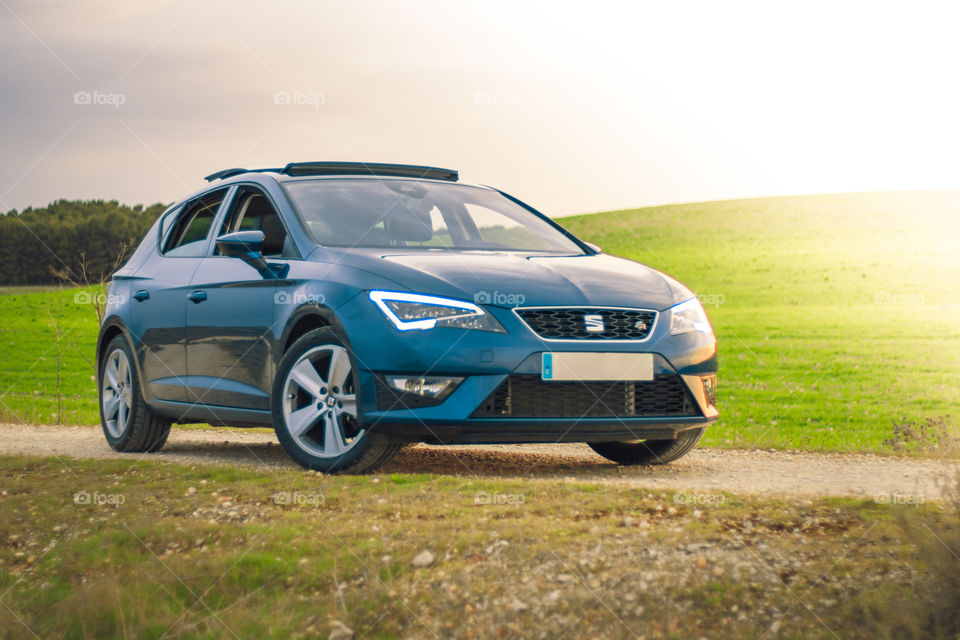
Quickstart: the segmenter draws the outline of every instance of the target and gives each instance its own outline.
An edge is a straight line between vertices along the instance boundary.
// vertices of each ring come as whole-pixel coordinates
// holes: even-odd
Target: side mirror
[[[239,258],[256,269],[264,278],[275,278],[280,277],[272,267],[267,262],[262,253],[262,247],[265,237],[263,231],[257,230],[248,230],[226,234],[216,239],[216,246],[222,255]]]
[[[589,248],[598,253],[602,253],[602,252],[601,248],[597,245],[593,243],[589,242],[584,242]]]

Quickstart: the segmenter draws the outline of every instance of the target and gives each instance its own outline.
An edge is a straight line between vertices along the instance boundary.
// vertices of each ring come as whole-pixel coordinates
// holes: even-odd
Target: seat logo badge
[[[642,320],[638,320],[634,325],[635,330],[640,331],[640,332],[645,331],[648,327],[648,326],[646,322]]]
[[[594,333],[599,333],[605,331],[603,315],[593,314],[584,315],[585,328],[587,332]]]

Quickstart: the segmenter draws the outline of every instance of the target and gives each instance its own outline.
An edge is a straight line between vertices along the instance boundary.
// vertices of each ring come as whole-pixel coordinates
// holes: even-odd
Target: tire
[[[155,452],[161,449],[167,440],[171,427],[171,421],[150,411],[144,400],[132,352],[125,338],[120,334],[108,344],[99,372],[99,399],[101,423],[107,441],[114,450],[122,452]]]
[[[387,442],[371,436],[363,426],[354,357],[344,340],[331,328],[320,328],[309,332],[295,342],[281,360],[272,390],[271,405],[276,434],[283,448],[294,461],[306,468],[327,473],[362,473],[372,471],[385,464],[402,448],[403,444]]]
[[[612,461],[622,465],[649,465],[666,464],[678,459],[688,453],[698,442],[704,433],[704,428],[682,432],[675,440],[641,440],[630,442],[607,442],[587,443],[596,453]]]

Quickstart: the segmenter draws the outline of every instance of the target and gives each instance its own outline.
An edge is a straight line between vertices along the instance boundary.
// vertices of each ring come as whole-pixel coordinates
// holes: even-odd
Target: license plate
[[[649,381],[654,379],[653,366],[653,354],[645,353],[583,353],[562,352],[558,353],[542,353],[542,380],[559,381]]]

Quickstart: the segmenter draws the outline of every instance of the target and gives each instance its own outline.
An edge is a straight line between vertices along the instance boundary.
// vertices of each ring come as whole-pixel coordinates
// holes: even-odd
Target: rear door
[[[240,259],[219,255],[214,244],[209,255],[202,260],[193,277],[190,290],[199,300],[187,304],[187,367],[190,390],[206,405],[269,411],[271,387],[274,373],[276,341],[274,323],[278,281],[264,278],[257,270]],[[263,230],[265,237],[262,251],[268,260],[296,257],[296,252],[270,197],[253,185],[241,185],[237,190],[216,235],[245,230]]]
[[[137,343],[136,347],[146,393],[150,399],[184,402],[191,401],[186,391],[185,378],[187,374],[185,332],[186,308],[190,282],[202,259],[212,238],[213,223],[227,191],[223,189],[200,196],[169,212],[161,223],[158,251],[139,268],[131,282],[132,309],[130,329]]]

